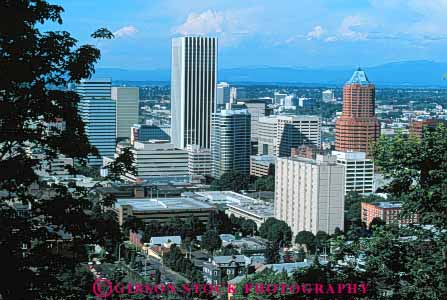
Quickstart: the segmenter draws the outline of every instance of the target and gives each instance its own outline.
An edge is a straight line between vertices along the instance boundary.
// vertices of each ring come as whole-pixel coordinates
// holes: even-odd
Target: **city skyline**
[[[443,51],[447,42],[447,37],[444,33],[447,2],[442,0],[430,1],[415,0],[411,1],[353,1],[349,4],[344,1],[286,1],[281,5],[268,1],[191,1],[186,4],[178,1],[128,1],[124,3],[99,1],[94,2],[58,0],[54,3],[65,6],[63,26],[49,25],[50,29],[67,30],[74,33],[81,42],[93,43],[89,34],[101,27],[109,28],[115,35],[115,39],[97,43],[103,54],[99,67],[110,67],[134,69],[167,69],[170,64],[169,48],[171,38],[188,35],[213,36],[219,38],[221,49],[220,67],[259,66],[320,67],[324,66],[367,67],[395,61],[422,60],[445,61]],[[256,55],[249,55],[256,49]],[[100,4],[101,10],[94,9]]]
[[[170,0],[87,1],[47,0],[2,0],[0,8],[0,74],[0,249],[4,279],[0,288],[0,300],[165,298],[186,299],[328,298],[377,300],[414,299],[422,300],[447,299],[447,95],[447,62],[443,64],[422,60],[367,68],[372,64],[391,59],[436,59],[447,38],[444,34],[447,0],[304,0],[300,1]],[[102,66],[116,63],[131,68],[152,68],[133,72],[136,79],[119,78],[127,70]],[[321,67],[238,67],[233,66],[275,63]],[[333,65],[350,64],[343,70]],[[67,20],[65,29],[57,25]]]

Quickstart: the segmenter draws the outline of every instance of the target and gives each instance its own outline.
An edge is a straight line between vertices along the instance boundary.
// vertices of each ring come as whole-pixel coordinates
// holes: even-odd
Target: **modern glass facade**
[[[97,148],[100,156],[108,156],[113,157],[115,151],[116,137],[116,102],[111,99],[111,78],[97,78],[99,79],[81,80],[80,84],[75,88],[80,97],[80,102],[78,108],[81,118],[85,125],[85,132],[91,145]],[[102,163],[102,159],[94,156],[89,156],[89,164],[93,166],[100,166]]]
[[[170,127],[162,125],[160,126],[152,125],[138,124],[134,124],[131,128],[131,145],[136,141],[140,141],[142,142],[152,140],[161,140],[170,141],[170,134],[169,136]]]
[[[251,129],[251,117],[247,110],[222,110],[221,112],[212,114],[212,141],[211,145],[212,167],[212,176],[217,178],[229,171],[235,171],[244,174],[249,174],[250,166],[250,153],[251,145],[250,141]]]
[[[112,87],[112,99],[116,101],[116,133],[117,139],[129,139],[131,134],[130,128],[139,121],[139,87]]]

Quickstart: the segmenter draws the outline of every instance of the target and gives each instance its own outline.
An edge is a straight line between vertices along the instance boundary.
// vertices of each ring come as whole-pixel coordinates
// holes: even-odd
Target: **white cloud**
[[[217,33],[221,33],[223,30],[224,22],[224,18],[223,14],[212,10],[208,10],[201,13],[192,13],[188,16],[186,21],[181,25],[175,29],[175,32],[182,35],[194,35],[192,34],[203,35]]]
[[[336,42],[338,40],[336,36],[332,36],[325,38],[325,40],[323,41],[328,42]]]
[[[349,40],[357,41],[360,40],[366,40],[368,36],[368,33],[364,32],[357,31],[358,27],[366,25],[366,20],[358,16],[348,16],[343,19],[339,29],[339,33],[342,39]]]
[[[129,37],[131,37],[135,35],[138,31],[138,30],[135,26],[131,25],[127,26],[125,26],[119,29],[113,33],[116,38]]]
[[[248,35],[255,31],[255,23],[251,17],[250,19],[250,14],[253,10],[248,9],[246,10],[231,10],[221,11],[207,10],[200,13],[193,13],[189,14],[185,22],[173,29],[174,34],[187,35],[215,35],[219,37],[220,45],[226,45],[233,44],[243,37]]]
[[[313,30],[307,33],[307,40],[310,40],[317,39],[321,38],[325,31],[322,26],[318,25],[314,27]]]

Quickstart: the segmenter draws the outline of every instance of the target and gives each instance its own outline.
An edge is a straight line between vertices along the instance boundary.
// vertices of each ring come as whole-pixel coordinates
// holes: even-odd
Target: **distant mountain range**
[[[241,67],[239,68],[220,68],[218,77],[219,81],[227,81],[231,83],[247,83],[270,84],[274,83],[283,84],[296,84],[303,85],[307,84],[318,85],[341,85],[350,78],[355,68],[303,68],[281,67]],[[370,80],[378,86],[420,86],[447,87],[447,80],[444,80],[444,74],[447,74],[447,63],[442,63],[430,61],[405,61],[384,64],[382,65],[364,68]],[[146,70],[129,70],[114,68],[98,68],[96,72],[95,76],[100,77],[112,77],[113,81],[127,81],[170,82],[170,69]]]

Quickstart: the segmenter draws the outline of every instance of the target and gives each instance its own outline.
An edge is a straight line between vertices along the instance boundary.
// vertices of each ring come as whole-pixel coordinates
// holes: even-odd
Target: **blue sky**
[[[97,43],[88,37],[97,28],[106,27],[115,33],[116,39],[109,41],[101,41],[98,45],[102,52],[102,59],[98,67],[115,67],[127,69],[165,69],[170,67],[170,41],[172,37],[184,35],[210,35],[219,37],[219,68],[250,66],[334,67],[370,66],[395,61],[422,59],[440,61],[446,61],[447,37],[447,0],[252,0],[80,0],[48,1],[64,6],[64,24],[53,28],[67,30],[82,43]]]

